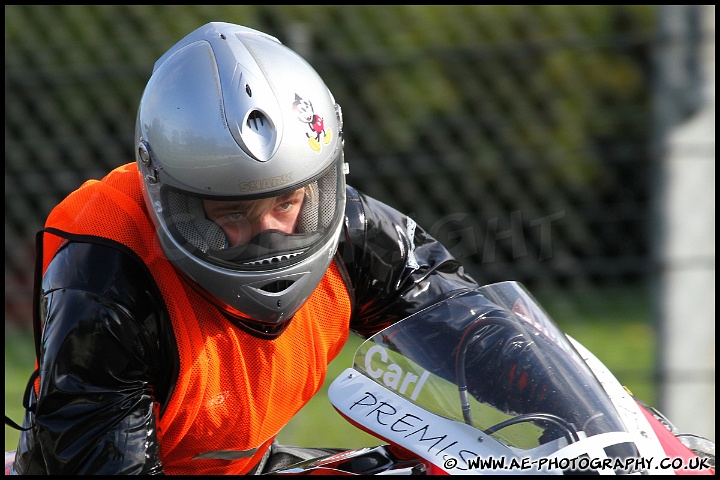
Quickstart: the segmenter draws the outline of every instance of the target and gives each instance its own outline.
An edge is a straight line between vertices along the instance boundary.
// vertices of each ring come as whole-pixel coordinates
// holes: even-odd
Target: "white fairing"
[[[514,458],[520,463],[522,458],[487,435],[468,425],[442,417],[426,410],[374,382],[352,368],[348,368],[329,386],[328,395],[331,403],[344,416],[367,429],[382,439],[400,445],[433,464],[437,468],[453,475],[477,475],[480,471],[467,467],[467,461],[480,455],[497,458]],[[484,469],[479,473],[488,474],[510,474],[510,470],[498,469]]]
[[[615,406],[617,411],[643,458],[654,458],[659,459],[664,457],[665,453],[653,429],[640,409],[638,404],[603,363],[580,343],[568,335],[568,338],[586,363],[587,363]],[[667,474],[671,475],[675,472],[670,469],[655,471],[653,473]]]
[[[369,338],[357,350],[353,366],[337,378],[329,388],[330,401],[343,416],[382,439],[404,447],[447,474],[566,474],[578,471],[604,475],[656,473],[674,475],[674,470],[657,468],[666,454],[639,406],[601,362],[576,341],[563,334],[523,287],[514,281],[479,287],[482,297],[470,295],[453,297],[399,322]],[[449,335],[442,318],[466,318],[459,335]],[[537,396],[522,396],[532,384]],[[483,390],[483,385],[492,385],[492,391]]]

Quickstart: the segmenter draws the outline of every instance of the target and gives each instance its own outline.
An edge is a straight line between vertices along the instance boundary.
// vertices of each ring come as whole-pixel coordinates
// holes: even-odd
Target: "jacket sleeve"
[[[347,187],[347,202],[344,235],[340,242],[338,250],[348,274],[355,306],[351,323],[352,330],[361,336],[366,337],[418,311],[452,296],[478,288],[477,284],[443,245],[431,236],[412,219],[387,205],[361,193],[351,187]]]
[[[41,341],[39,390],[34,412],[26,415],[25,426],[34,425],[21,435],[14,467],[19,474],[140,474],[163,473],[157,436],[156,419],[160,404],[168,393],[176,367],[173,345],[167,343],[172,337],[160,295],[149,273],[138,259],[111,247],[85,243],[69,243],[55,257],[43,277],[41,297],[41,319],[44,323]]]

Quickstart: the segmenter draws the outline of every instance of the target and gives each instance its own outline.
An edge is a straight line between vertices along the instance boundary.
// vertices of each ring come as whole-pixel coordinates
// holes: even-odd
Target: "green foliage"
[[[203,6],[111,5],[6,6],[6,45],[44,42],[48,45],[70,43],[78,46],[60,55],[45,55],[37,61],[57,63],[41,67],[74,70],[86,66],[143,65],[148,69],[165,50],[186,33],[209,21],[237,22],[278,36],[283,42],[300,47],[296,36],[306,36],[310,45],[302,54],[321,67],[338,60],[363,66],[364,78],[350,91],[352,96],[360,99],[375,121],[373,130],[382,136],[367,146],[371,152],[376,145],[380,154],[406,151],[419,142],[418,135],[436,125],[475,114],[480,143],[475,150],[471,142],[466,153],[486,176],[501,175],[486,158],[485,144],[502,146],[506,152],[535,157],[560,184],[587,186],[601,178],[605,160],[595,151],[598,142],[617,137],[645,139],[648,122],[641,118],[628,119],[628,105],[647,106],[649,86],[642,69],[655,26],[656,6],[601,5],[585,6],[540,5],[536,6],[473,5],[467,6],[415,5],[370,6],[366,5],[297,5]],[[343,99],[342,85],[329,81],[332,90]],[[38,19],[40,26],[23,25],[28,18]],[[138,46],[138,39],[149,36],[153,41]],[[106,26],[111,23],[117,31],[109,37]],[[141,92],[142,85],[134,83],[126,87]],[[63,29],[51,28],[51,22],[67,26]],[[133,82],[145,81],[145,75],[134,78]],[[491,125],[482,126],[480,119],[486,119]],[[115,48],[103,47],[111,41]],[[481,132],[489,127],[497,131]]]
[[[15,327],[6,324],[5,331],[5,415],[18,424],[22,423],[24,411],[22,404],[22,398],[30,376],[34,370],[35,350],[31,329]],[[5,449],[16,449],[19,435],[18,431],[6,425],[5,430]]]

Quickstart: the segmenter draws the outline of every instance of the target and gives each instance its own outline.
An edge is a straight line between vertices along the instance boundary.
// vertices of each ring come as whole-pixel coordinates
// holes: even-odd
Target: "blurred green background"
[[[657,50],[660,7],[651,5],[535,6],[501,5],[290,6],[286,5],[173,6],[153,5],[14,5],[5,7],[6,141],[5,147],[6,321],[25,323],[29,317],[34,235],[54,205],[88,178],[98,178],[114,167],[134,160],[134,127],[137,105],[156,59],[184,35],[209,21],[235,22],[270,33],[303,55],[322,75],[343,110],[348,183],[409,215],[446,245],[480,284],[512,279],[534,288],[642,284],[658,271],[652,257],[653,181],[660,167],[652,148],[656,122],[653,113],[653,58]],[[681,103],[684,95],[675,89],[672,98]]]

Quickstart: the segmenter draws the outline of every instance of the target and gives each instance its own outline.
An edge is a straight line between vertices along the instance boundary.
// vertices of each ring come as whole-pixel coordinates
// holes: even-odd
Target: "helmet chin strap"
[[[303,253],[315,242],[321,238],[321,232],[290,234],[273,229],[260,232],[256,235],[246,244],[222,250],[212,250],[207,253],[220,260],[248,265],[256,265],[273,264]]]

